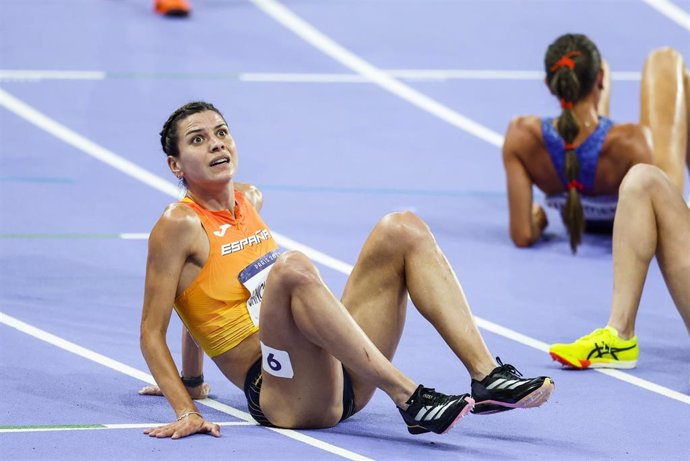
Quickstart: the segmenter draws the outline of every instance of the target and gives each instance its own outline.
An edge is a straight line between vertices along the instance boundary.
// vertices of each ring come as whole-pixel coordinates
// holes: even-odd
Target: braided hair
[[[558,119],[556,127],[565,144],[566,157],[564,164],[564,175],[568,183],[567,201],[561,216],[569,232],[571,250],[575,253],[580,242],[585,225],[584,213],[580,197],[583,186],[578,180],[580,166],[575,152],[574,141],[579,133],[580,127],[573,111],[573,105],[592,92],[601,68],[601,57],[595,44],[583,34],[566,34],[561,36],[548,47],[544,60],[547,82],[551,91],[560,101],[562,112]]]

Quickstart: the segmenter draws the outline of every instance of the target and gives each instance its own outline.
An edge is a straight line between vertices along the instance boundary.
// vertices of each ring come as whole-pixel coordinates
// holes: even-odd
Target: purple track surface
[[[496,133],[493,143],[455,126],[371,82],[256,81],[257,74],[356,75],[354,71],[313,46],[248,0],[193,0],[194,12],[188,19],[172,20],[154,15],[150,0],[0,0],[0,439],[0,455],[8,460],[264,459],[398,459],[690,460],[690,349],[687,334],[655,264],[651,267],[638,316],[639,366],[619,378],[594,371],[564,371],[543,352],[544,344],[572,340],[606,323],[611,287],[611,236],[586,235],[578,256],[571,256],[559,217],[550,211],[549,239],[528,250],[515,249],[507,237],[507,201],[498,143],[511,117],[519,113],[556,114],[557,108],[538,75],[545,46],[564,31],[584,32],[595,39],[614,72],[611,116],[619,122],[638,119],[639,81],[634,77],[651,49],[672,45],[690,62],[690,1],[657,2],[676,8],[666,15],[646,2],[629,0],[573,1],[464,0],[286,1],[281,4],[336,43],[377,69],[535,71],[535,78],[399,79],[408,87]],[[409,436],[393,404],[379,392],[365,410],[333,429],[277,432],[244,423],[245,399],[208,360],[205,372],[215,407],[200,406],[210,420],[239,424],[223,426],[221,439],[200,435],[177,441],[145,438],[140,427],[75,429],[84,425],[153,425],[170,421],[173,415],[164,399],[136,395],[149,373],[137,345],[146,252],[146,237],[122,235],[147,233],[176,190],[156,136],[168,114],[184,102],[200,99],[211,101],[224,112],[240,148],[239,180],[256,184],[265,192],[264,218],[276,232],[345,263],[340,266],[317,261],[326,281],[339,294],[367,232],[381,216],[394,210],[412,209],[428,222],[460,278],[490,349],[528,375],[552,375],[558,388],[550,401],[540,409],[466,418],[446,436]],[[467,392],[470,376],[433,330],[412,308],[395,363],[415,380],[448,392]],[[179,357],[179,321],[174,318],[168,340],[174,356]],[[137,167],[163,180],[134,174]],[[123,158],[135,165],[114,164]]]

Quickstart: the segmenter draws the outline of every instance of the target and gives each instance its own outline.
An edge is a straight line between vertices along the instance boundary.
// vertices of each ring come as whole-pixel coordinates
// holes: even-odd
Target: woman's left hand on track
[[[197,433],[205,433],[213,435],[215,437],[220,437],[220,426],[216,424],[207,421],[202,417],[196,414],[192,414],[180,420],[166,425],[145,430],[144,433],[151,437],[162,438],[168,438],[176,439],[188,436]]]

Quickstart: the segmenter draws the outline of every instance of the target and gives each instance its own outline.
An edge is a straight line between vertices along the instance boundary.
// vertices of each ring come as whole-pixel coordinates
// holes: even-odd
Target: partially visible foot
[[[524,379],[519,371],[511,365],[505,364],[497,357],[498,366],[487,376],[482,381],[471,380],[472,397],[476,403],[472,413],[477,414],[488,414],[511,410],[517,408],[531,408],[540,406],[548,400],[555,388],[555,384],[551,378],[544,376],[533,378]]]
[[[191,7],[187,0],[155,0],[154,7],[155,11],[160,14],[167,16],[178,17],[185,17],[189,15],[191,11]]]
[[[566,344],[554,344],[550,346],[549,352],[553,360],[557,361],[568,367],[577,369],[592,368],[607,368],[630,369],[636,366],[639,353],[636,337],[626,340],[620,338],[616,329],[609,326],[595,330],[588,335],[582,337],[572,343]]]
[[[471,411],[474,405],[474,401],[468,394],[458,395],[447,395],[437,392],[431,388],[425,388],[420,384],[415,392],[406,403],[410,406],[405,410],[398,408],[411,434],[419,434],[431,432],[439,434],[446,433],[464,416]]]

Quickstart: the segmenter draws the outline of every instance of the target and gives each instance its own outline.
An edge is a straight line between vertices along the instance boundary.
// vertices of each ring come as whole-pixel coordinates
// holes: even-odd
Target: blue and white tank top
[[[600,116],[598,125],[591,135],[579,146],[575,149],[575,153],[579,162],[580,170],[577,180],[584,186],[583,195],[593,195],[595,178],[597,165],[605,137],[613,125],[612,121],[606,117]],[[565,152],[565,143],[553,124],[553,118],[543,118],[541,124],[544,142],[551,159],[561,182],[566,190],[568,183],[564,174]]]

